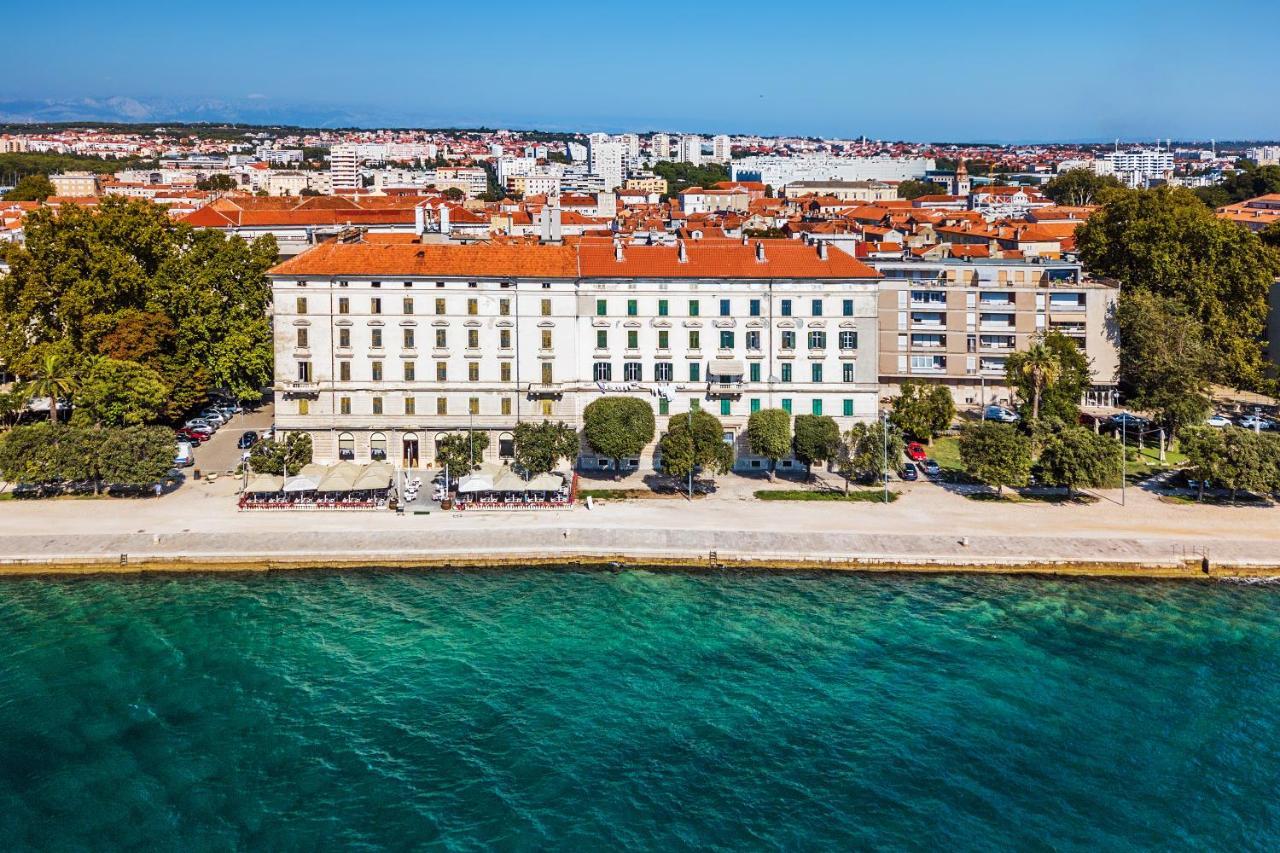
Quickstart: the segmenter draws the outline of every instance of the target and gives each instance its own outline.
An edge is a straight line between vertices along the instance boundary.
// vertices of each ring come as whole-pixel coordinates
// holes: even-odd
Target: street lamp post
[[[688,475],[688,500],[692,502],[693,476],[693,446],[694,448],[692,429],[692,416],[693,410],[691,397],[689,410],[687,416],[688,433],[691,446],[691,463]]]
[[[888,423],[886,411],[881,410],[882,440],[882,467],[883,503],[888,504],[888,477],[887,454],[887,427]]]

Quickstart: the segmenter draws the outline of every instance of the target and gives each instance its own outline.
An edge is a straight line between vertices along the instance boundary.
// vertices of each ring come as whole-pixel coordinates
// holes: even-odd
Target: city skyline
[[[14,26],[34,33],[57,26],[59,46],[80,58],[75,64],[44,61],[49,44],[36,38],[12,45],[22,81],[0,89],[0,120],[235,121],[323,126],[534,127],[550,130],[656,130],[956,141],[1027,142],[1280,137],[1280,92],[1262,75],[1243,75],[1220,56],[1265,49],[1265,34],[1280,22],[1280,8],[1229,2],[1242,15],[1205,15],[1149,2],[1114,10],[1091,0],[1064,20],[1060,12],[992,3],[961,21],[942,3],[920,3],[911,16],[892,19],[831,4],[812,4],[790,17],[762,4],[742,3],[731,18],[698,8],[682,10],[664,47],[619,51],[629,32],[656,26],[623,10],[579,7],[536,13],[499,1],[481,24],[454,8],[428,11],[399,2],[381,3],[340,27],[342,7],[326,3],[282,7],[267,29],[249,19],[250,4],[230,2],[221,16],[200,23],[199,51],[181,28],[146,15],[141,4],[128,0],[109,9],[75,8],[72,24],[43,7],[11,10]],[[1169,46],[1193,33],[1194,45],[1172,57]],[[502,49],[485,52],[486,31]],[[121,50],[135,38],[146,50]]]

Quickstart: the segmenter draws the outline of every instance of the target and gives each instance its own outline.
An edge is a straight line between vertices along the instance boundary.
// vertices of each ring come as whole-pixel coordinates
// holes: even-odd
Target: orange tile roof
[[[747,246],[736,240],[695,241],[684,243],[687,261],[680,262],[676,246],[623,246],[623,260],[617,261],[612,243],[604,241],[583,244],[578,248],[582,277],[619,278],[714,278],[737,279],[788,278],[839,278],[872,279],[881,277],[877,271],[837,249],[828,249],[826,261],[821,259],[816,248],[796,240],[774,240],[753,241]],[[757,242],[763,245],[765,257],[763,262],[755,260]]]
[[[576,278],[578,271],[576,251],[569,246],[506,244],[403,244],[343,243],[328,241],[272,268],[270,274],[284,276],[361,276],[466,277],[470,276],[499,277]]]

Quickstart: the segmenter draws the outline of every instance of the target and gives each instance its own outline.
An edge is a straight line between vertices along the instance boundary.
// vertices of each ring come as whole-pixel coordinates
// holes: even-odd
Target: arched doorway
[[[344,461],[350,461],[354,460],[354,436],[350,433],[341,433],[338,438],[338,459]]]
[[[384,461],[387,457],[387,443],[385,434],[380,433],[373,433],[370,437],[370,457],[372,461]]]
[[[405,433],[402,438],[402,466],[406,468],[417,468],[419,465],[419,441],[416,433]]]
[[[511,460],[514,456],[514,435],[510,432],[503,432],[499,434],[498,445],[499,457],[503,460]]]

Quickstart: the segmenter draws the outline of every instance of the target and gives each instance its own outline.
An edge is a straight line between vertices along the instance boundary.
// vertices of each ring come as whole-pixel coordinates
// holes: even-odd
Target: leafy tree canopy
[[[436,461],[440,467],[448,466],[451,479],[457,479],[477,468],[489,443],[488,432],[483,430],[469,430],[461,432],[447,434],[440,439],[437,446]]]
[[[1053,377],[1051,382],[1043,383],[1039,390],[1038,416],[1070,423],[1078,422],[1080,400],[1092,383],[1091,364],[1083,349],[1069,337],[1056,330],[1051,330],[1038,341],[1041,348],[1035,351],[1053,362]],[[1023,420],[1028,423],[1034,420],[1033,412],[1036,394],[1036,376],[1029,364],[1033,351],[1022,351],[1010,355],[1006,363],[1006,383],[1016,391]]]
[[[898,197],[902,199],[913,199],[923,196],[944,193],[944,188],[940,185],[931,181],[907,179],[898,184]]]
[[[514,464],[530,477],[555,470],[561,460],[573,460],[579,452],[579,437],[577,431],[563,422],[544,422],[522,421],[514,430]]]
[[[954,400],[949,390],[943,385],[910,380],[901,383],[899,396],[894,398],[890,420],[900,430],[910,436],[931,442],[935,436],[949,428],[956,414]]]
[[[748,443],[752,454],[769,459],[771,472],[776,466],[776,461],[791,452],[791,414],[782,409],[760,409],[749,416],[747,431]]]
[[[836,453],[837,469],[846,482],[846,490],[850,479],[879,479],[885,474],[896,470],[902,458],[905,444],[901,431],[892,424],[879,420],[871,423],[862,422],[856,423],[844,435]]]
[[[620,467],[620,460],[638,456],[653,439],[656,426],[653,410],[647,401],[636,397],[616,396],[605,396],[594,401],[585,408],[583,415],[584,435],[589,446],[600,454],[614,460],[615,467]]]
[[[100,357],[92,359],[76,394],[76,416],[85,418],[91,423],[109,426],[133,426],[153,422],[161,416],[164,410],[168,387],[160,375],[153,370],[134,361]]]
[[[716,183],[729,180],[729,170],[724,164],[714,163],[698,165],[686,162],[660,161],[654,164],[652,171],[667,181],[667,192],[663,195],[664,199],[676,196],[682,191],[692,187],[708,188]]]
[[[257,473],[284,475],[287,471],[289,475],[296,475],[304,465],[312,463],[313,457],[313,446],[310,434],[302,432],[290,432],[283,440],[261,441],[254,445],[250,452],[249,465],[251,470]]]
[[[1139,290],[1121,294],[1117,307],[1116,321],[1122,344],[1119,381],[1122,390],[1133,406],[1153,413],[1169,432],[1170,439],[1180,428],[1203,420],[1210,406],[1207,394],[1213,367],[1212,355],[1205,340],[1205,330],[1182,300]]]
[[[1069,492],[1085,487],[1100,488],[1113,485],[1121,473],[1121,444],[1113,438],[1096,434],[1086,427],[1070,426],[1055,433],[1046,440],[1038,462],[1042,478],[1049,484],[1066,487]]]
[[[23,176],[12,189],[3,196],[5,201],[32,201],[43,202],[49,197],[55,194],[55,189],[51,181],[43,174]]]
[[[667,432],[659,442],[659,450],[663,472],[677,478],[685,478],[698,469],[707,472],[721,474],[727,472],[733,463],[733,448],[724,441],[723,427],[719,419],[709,413],[699,409],[686,416],[671,416]]]
[[[1010,424],[991,422],[983,422],[966,427],[962,432],[959,443],[959,450],[966,472],[981,482],[995,486],[1001,493],[1005,486],[1017,487],[1026,485],[1029,480],[1032,463],[1032,441]]]
[[[798,415],[795,419],[794,428],[795,432],[794,449],[796,457],[805,463],[810,471],[814,462],[822,462],[835,458],[841,437],[839,428],[833,417],[822,415]]]
[[[227,174],[217,173],[201,179],[197,180],[196,187],[199,190],[212,191],[220,191],[224,192],[236,189],[237,184],[234,178]]]
[[[1114,175],[1099,175],[1089,169],[1079,168],[1066,170],[1044,184],[1042,188],[1043,194],[1058,204],[1073,206],[1092,205],[1102,200],[1107,190],[1122,190],[1124,186]]]
[[[10,482],[35,484],[92,481],[97,485],[145,486],[162,480],[173,465],[174,443],[172,432],[166,427],[138,426],[111,429],[57,424],[42,421],[31,425],[16,426],[0,437],[0,475]]]

